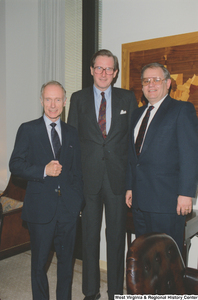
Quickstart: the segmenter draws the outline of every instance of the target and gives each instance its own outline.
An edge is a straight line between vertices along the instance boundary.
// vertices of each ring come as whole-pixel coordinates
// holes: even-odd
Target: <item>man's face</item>
[[[105,70],[101,71],[103,72],[99,74],[96,73],[95,69],[93,69],[96,67],[100,67],[104,69],[109,68],[115,69],[114,68],[114,60],[112,57],[104,56],[98,56],[95,61],[95,63],[94,68],[93,68],[91,67],[90,66],[91,74],[92,75],[94,80],[94,84],[99,90],[104,91],[110,86],[117,73],[117,69],[115,72],[113,69],[113,74],[109,75],[107,75]]]
[[[45,114],[52,122],[56,122],[59,118],[61,114],[66,103],[66,100],[64,100],[64,93],[61,87],[57,85],[48,85],[44,88],[43,95],[43,99],[41,99],[41,103],[44,109]]]
[[[149,78],[151,79],[149,83],[148,85],[142,87],[142,91],[143,91],[145,97],[146,97],[150,104],[154,104],[161,100],[167,94],[170,87],[171,81],[171,79],[164,80],[164,75],[163,71],[160,67],[158,68],[150,68],[146,69],[142,77],[147,79]],[[152,78],[160,78],[164,81],[162,81],[159,83],[154,83],[154,80],[153,82]]]

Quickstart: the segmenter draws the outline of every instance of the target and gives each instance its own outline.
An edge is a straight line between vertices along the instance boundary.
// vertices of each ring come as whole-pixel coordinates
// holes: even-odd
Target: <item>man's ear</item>
[[[168,91],[171,85],[171,79],[167,79],[167,89]]]
[[[118,70],[115,70],[113,74],[113,78],[115,78],[117,76]]]
[[[90,72],[93,77],[94,68],[92,67],[90,67]]]
[[[43,100],[44,99],[40,98],[41,105],[43,106]]]

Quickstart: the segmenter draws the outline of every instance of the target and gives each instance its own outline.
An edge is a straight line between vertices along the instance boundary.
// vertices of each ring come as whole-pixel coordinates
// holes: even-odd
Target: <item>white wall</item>
[[[36,118],[41,115],[41,111],[39,100],[38,73],[38,5],[37,0],[0,0],[0,24],[1,28],[0,33],[0,49],[1,53],[0,60],[0,102],[1,106],[0,115],[0,126],[6,130],[0,132],[0,138],[1,144],[0,149],[0,189],[4,189],[6,185],[10,175],[8,168],[8,163],[13,147],[17,129],[22,122]]]
[[[5,42],[6,38],[5,25],[5,5],[4,1],[0,1],[0,29],[1,27],[0,34],[0,54],[1,52],[0,59],[0,108],[1,106],[0,113],[0,124],[1,128],[0,133],[0,189],[3,189],[4,186],[7,181],[7,153],[6,149],[7,141],[6,135],[7,137],[6,126],[6,86],[5,88],[6,82],[6,65],[5,61],[6,57],[6,47]]]
[[[102,5],[102,47],[111,50],[118,58],[121,65],[121,44],[126,43],[174,35],[198,31],[198,0],[192,0],[136,0],[103,0]],[[189,266],[196,268],[197,267],[198,247],[198,237],[193,237],[190,253]],[[101,260],[106,260],[106,250],[104,232],[105,225],[103,221],[103,233],[101,236]],[[116,83],[116,86],[121,87],[121,73]],[[193,206],[198,210],[198,205],[197,203]]]
[[[137,0],[103,0],[102,21],[102,47],[111,50],[118,58],[121,65],[121,44],[166,36],[181,34],[191,32],[198,31],[198,1],[196,0]],[[121,77],[120,75],[116,84],[117,86],[121,86]]]

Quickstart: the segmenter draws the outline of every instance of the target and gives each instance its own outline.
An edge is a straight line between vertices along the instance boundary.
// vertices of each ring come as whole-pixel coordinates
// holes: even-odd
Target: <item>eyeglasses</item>
[[[103,68],[99,66],[95,67],[94,66],[95,73],[98,74],[102,74],[105,69],[106,74],[108,75],[112,75],[114,73],[114,69],[109,67],[105,68]]]
[[[152,81],[154,85],[161,85],[164,80],[165,80],[167,79],[162,79],[159,77],[152,77],[150,78],[143,78],[142,81],[142,85],[145,86],[149,85],[151,82]]]

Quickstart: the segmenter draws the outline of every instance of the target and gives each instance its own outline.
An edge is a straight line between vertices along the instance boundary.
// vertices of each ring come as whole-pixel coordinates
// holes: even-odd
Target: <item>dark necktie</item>
[[[145,132],[147,125],[150,115],[150,111],[155,107],[153,106],[149,106],[149,108],[148,108],[146,113],[142,121],[138,134],[135,145],[135,146],[137,157],[140,153],[140,151],[142,143],[144,138]]]
[[[59,160],[61,145],[60,141],[59,136],[55,128],[55,126],[58,124],[54,123],[52,123],[50,124],[52,128],[51,131],[51,135],[52,143],[54,151],[55,159]]]
[[[101,93],[102,97],[102,98],[99,111],[98,123],[101,131],[104,138],[105,140],[106,136],[106,101],[104,92]]]

